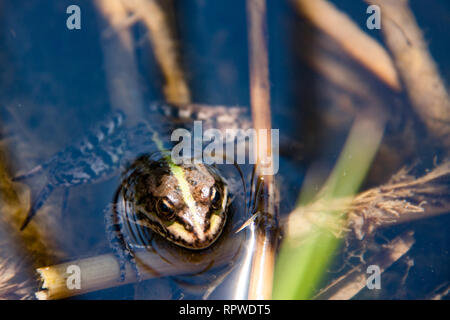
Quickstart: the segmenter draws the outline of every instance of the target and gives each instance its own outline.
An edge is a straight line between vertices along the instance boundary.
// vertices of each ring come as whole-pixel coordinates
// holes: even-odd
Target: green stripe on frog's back
[[[228,190],[226,182],[214,168],[201,164],[183,163],[179,165],[174,163],[168,151],[159,137],[158,132],[153,131],[152,139],[162,156],[158,161],[158,166],[152,166],[156,161],[148,159],[138,165],[148,166],[144,171],[150,174],[144,185],[134,188],[150,191],[152,197],[147,197],[138,192],[139,211],[147,217],[146,223],[153,230],[169,240],[181,246],[192,249],[201,249],[210,246],[218,237],[221,233],[227,219],[226,208],[228,197]],[[149,198],[148,202],[142,205],[140,198]],[[162,165],[168,172],[160,169]]]
[[[164,161],[165,160],[169,166],[171,173],[178,181],[178,185],[182,193],[183,198],[191,213],[195,211],[195,201],[190,191],[189,185],[185,177],[184,171],[182,167],[178,165],[173,162],[171,157],[163,147],[163,142],[159,139],[157,131],[156,133],[155,131],[152,138],[160,152],[163,152]],[[195,220],[195,223],[198,227],[198,222]]]

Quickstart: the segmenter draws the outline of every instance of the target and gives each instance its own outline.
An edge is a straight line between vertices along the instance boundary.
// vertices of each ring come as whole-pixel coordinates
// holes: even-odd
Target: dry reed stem
[[[340,198],[316,201],[306,206],[297,208],[290,214],[287,234],[299,238],[313,227],[318,226],[331,230],[336,236],[341,237],[348,231],[352,231],[355,236],[361,240],[364,236],[371,235],[378,228],[401,222],[405,222],[414,219],[429,217],[433,214],[448,213],[450,208],[445,200],[439,200],[435,197],[449,195],[449,185],[438,180],[450,179],[450,162],[446,161],[423,176],[417,179],[408,175],[408,170],[404,168],[394,175],[388,183],[379,187],[370,189],[350,198]],[[434,212],[429,212],[426,206],[428,204],[435,206]],[[333,213],[341,213],[340,215],[333,215]],[[332,213],[326,215],[318,213]]]
[[[384,245],[385,249],[381,252],[370,258],[364,263],[353,268],[344,275],[335,280],[325,288],[320,291],[315,297],[315,299],[328,300],[347,300],[353,297],[367,285],[367,275],[366,271],[368,266],[372,265],[376,265],[380,268],[380,272],[383,272],[410,250],[415,241],[412,232],[407,233],[397,237],[386,245]]]
[[[347,53],[373,73],[381,80],[395,90],[399,91],[401,87],[395,67],[389,55],[381,45],[365,33],[345,14],[341,12],[332,4],[324,0],[293,0],[299,12],[315,26],[335,40]]]
[[[170,28],[167,17],[161,7],[153,0],[125,0],[121,2],[135,15],[142,21],[149,31],[156,59],[160,66],[166,81],[164,88],[164,94],[167,101],[176,104],[185,104],[191,101],[189,89],[186,81],[185,76],[180,64],[176,41],[173,37]]]
[[[257,162],[257,180],[262,182],[263,196],[257,200],[260,216],[253,222],[256,229],[256,241],[251,270],[248,299],[271,299],[276,245],[276,231],[278,224],[278,209],[275,200],[275,183],[273,175],[262,175],[261,167],[268,157],[268,165],[273,166],[273,161],[271,136],[269,132],[265,143],[260,141],[258,136],[255,150]],[[262,129],[270,132],[271,127],[270,94],[267,45],[264,33],[266,26],[266,7],[265,0],[247,0],[247,17],[249,49],[250,79],[250,91],[252,115],[254,128],[258,131]]]
[[[442,141],[445,146],[450,147],[450,100],[445,86],[439,74],[438,69],[428,49],[423,34],[416,21],[412,12],[409,7],[407,0],[366,0],[366,2],[380,6],[382,18],[382,31],[386,42],[394,58],[397,69],[404,83],[411,102],[416,112],[422,119],[431,134]]]
[[[124,282],[119,282],[119,276],[120,272],[117,260],[113,254],[96,256],[91,258],[77,260],[62,264],[37,269],[42,281],[42,290],[36,292],[36,297],[40,300],[60,299],[89,292],[130,283],[136,281],[132,268],[127,263],[126,272],[126,278]],[[80,279],[80,289],[69,289],[67,284],[68,278],[72,273],[68,273],[68,267],[74,265],[80,268],[81,281]],[[151,278],[152,274],[144,274],[142,279],[147,279]]]
[[[358,239],[362,239],[365,235],[370,235],[377,228],[395,223],[409,221],[412,219],[417,219],[418,215],[423,218],[430,216],[427,211],[425,205],[430,204],[443,207],[442,213],[448,213],[449,206],[446,199],[442,200],[435,199],[436,197],[448,195],[450,191],[448,183],[439,183],[439,179],[450,179],[450,162],[445,162],[420,178],[415,178],[409,175],[406,168],[401,169],[398,173],[394,175],[386,185],[371,189],[357,195],[353,200],[348,208],[348,225],[353,231]]]
[[[120,281],[120,268],[116,257],[112,254],[106,254],[87,258],[75,260],[69,262],[37,269],[42,283],[42,289],[36,293],[36,297],[43,300],[56,299],[60,299],[108,288],[115,287],[135,282],[137,281],[134,270],[128,262],[126,265],[126,276],[124,281]],[[141,280],[145,280],[159,277],[180,275],[181,274],[198,273],[218,267],[228,263],[232,263],[240,251],[236,244],[231,241],[224,243],[224,248],[221,248],[217,255],[203,259],[193,259],[189,256],[186,260],[169,261],[150,251],[142,250],[135,252],[138,267],[141,274]],[[68,270],[68,266],[79,266],[80,281],[78,289],[70,289],[67,283],[72,283],[70,277],[73,271]]]

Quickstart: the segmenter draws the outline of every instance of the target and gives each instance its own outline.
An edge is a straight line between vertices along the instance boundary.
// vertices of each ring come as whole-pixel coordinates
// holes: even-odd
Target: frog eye
[[[169,219],[171,219],[173,216],[175,212],[173,204],[168,200],[166,199],[159,199],[156,206],[157,212],[158,214],[164,218]]]
[[[212,195],[210,196],[211,202],[211,206],[215,209],[219,209],[221,206],[221,198],[222,198],[220,193],[217,189],[217,188],[213,186],[210,193]]]

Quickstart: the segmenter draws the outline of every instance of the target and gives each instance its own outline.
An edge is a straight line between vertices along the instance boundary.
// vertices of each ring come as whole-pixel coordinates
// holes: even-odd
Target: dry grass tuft
[[[449,184],[441,181],[450,179],[450,162],[445,162],[420,178],[415,178],[409,174],[410,170],[406,168],[402,168],[399,172],[394,175],[387,184],[374,188],[368,190],[356,196],[351,202],[347,209],[348,214],[347,217],[348,221],[347,225],[354,233],[357,238],[361,239],[366,235],[372,234],[374,230],[381,226],[399,222],[409,221],[417,217],[417,214],[423,214],[423,218],[427,216],[427,205],[434,207],[445,207],[446,204],[443,195],[449,195]]]
[[[297,239],[302,239],[302,235],[307,233],[313,228],[325,229],[331,232],[337,237],[343,237],[350,231],[357,239],[361,240],[366,236],[371,235],[378,228],[396,223],[405,222],[415,219],[428,217],[435,213],[446,213],[450,212],[447,199],[449,192],[450,162],[446,161],[418,179],[410,175],[410,169],[404,168],[392,176],[388,183],[368,190],[350,198],[320,199],[306,206],[300,207],[293,211],[289,218],[287,233]]]

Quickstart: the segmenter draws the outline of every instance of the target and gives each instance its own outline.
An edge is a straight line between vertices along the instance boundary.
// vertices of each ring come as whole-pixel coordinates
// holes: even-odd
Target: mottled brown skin
[[[137,160],[131,168],[131,173],[124,182],[124,196],[127,201],[131,201],[138,216],[138,223],[151,229],[179,246],[191,249],[202,249],[210,246],[220,235],[227,219],[226,209],[228,198],[228,189],[225,181],[214,168],[201,164],[183,164],[179,166],[182,170],[189,189],[189,201],[183,192],[179,181],[172,172],[171,168],[165,159],[153,160],[145,156]]]

